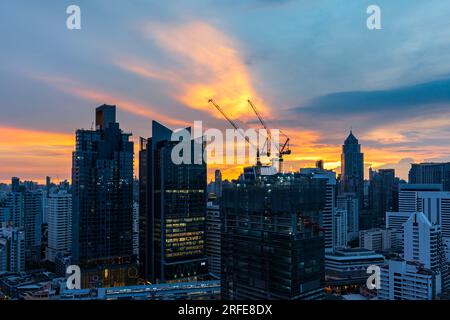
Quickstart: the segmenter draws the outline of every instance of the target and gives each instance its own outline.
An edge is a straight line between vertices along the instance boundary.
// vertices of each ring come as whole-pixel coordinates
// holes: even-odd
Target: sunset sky
[[[0,17],[0,181],[7,182],[13,176],[41,181],[48,175],[59,180],[70,179],[71,160],[76,128],[91,128],[95,107],[104,103],[117,105],[120,128],[132,133],[137,147],[138,136],[151,137],[151,120],[157,120],[173,129],[191,125],[196,120],[202,120],[205,127],[225,129],[230,127],[208,102],[212,97],[234,118],[247,127],[259,126],[246,101],[252,99],[273,128],[280,128],[291,137],[293,154],[286,158],[286,169],[297,170],[302,166],[311,166],[317,159],[324,159],[327,167],[339,170],[340,148],[351,126],[362,144],[366,167],[395,168],[399,176],[406,178],[410,163],[424,161],[450,161],[450,2],[439,0],[418,1],[402,0],[185,0],[181,1],[121,0],[3,0]],[[66,7],[72,4],[80,5],[82,14],[82,29],[70,31],[66,27]],[[366,8],[372,4],[380,5],[382,12],[382,30],[368,30]],[[241,168],[221,167],[226,178],[234,178]]]

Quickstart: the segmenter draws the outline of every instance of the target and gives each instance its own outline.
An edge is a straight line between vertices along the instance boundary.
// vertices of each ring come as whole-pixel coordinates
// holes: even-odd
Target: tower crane
[[[222,115],[232,126],[233,128],[242,134],[247,143],[256,149],[257,153],[256,165],[260,168],[262,164],[260,160],[260,154],[259,147],[253,145],[253,144],[246,135],[242,133],[242,132],[238,126],[225,112],[213,99],[209,99],[209,101],[208,102],[212,104]]]
[[[289,142],[290,144],[290,138],[280,130],[280,133],[284,136],[286,140],[282,146],[278,145],[278,155],[277,153],[279,164],[279,172],[281,173],[283,170],[283,163],[284,161],[283,156],[286,155],[290,155],[291,153],[290,147]],[[268,137],[266,141],[267,145],[267,156],[270,157],[271,153],[270,148],[271,150],[271,146],[272,140],[271,131],[267,126],[264,120],[261,115],[257,110],[255,106],[251,101],[252,100],[248,100],[249,105],[250,105],[254,112],[257,116],[260,122],[263,126],[267,132]]]

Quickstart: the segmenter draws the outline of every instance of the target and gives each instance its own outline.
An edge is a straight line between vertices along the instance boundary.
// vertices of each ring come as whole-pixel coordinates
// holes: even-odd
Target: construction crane
[[[283,170],[283,163],[284,161],[283,156],[286,155],[290,155],[291,153],[290,147],[289,142],[290,144],[290,138],[280,130],[280,132],[286,139],[284,143],[281,147],[279,145],[278,148],[278,152],[279,172],[281,173]],[[248,102],[251,107],[261,123],[265,129],[267,133],[267,137],[266,141],[267,145],[267,157],[271,157],[271,150],[270,152],[272,142],[272,138],[271,131],[267,126],[263,118],[256,108],[254,104],[249,99]]]
[[[238,126],[225,112],[213,99],[209,99],[209,101],[208,102],[215,106],[215,107],[222,115],[233,127],[236,130],[241,133],[248,144],[255,148],[257,152],[256,166],[261,167],[262,164],[260,160],[260,154],[259,147],[253,145],[247,136],[243,133],[242,132]]]

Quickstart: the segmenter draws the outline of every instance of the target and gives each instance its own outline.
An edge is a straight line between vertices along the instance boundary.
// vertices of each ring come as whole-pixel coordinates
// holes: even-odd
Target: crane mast
[[[257,153],[256,165],[260,167],[262,164],[260,160],[260,154],[259,147],[255,147],[251,142],[248,137],[244,134],[242,132],[238,126],[226,113],[212,98],[208,102],[212,104],[222,115],[232,126],[233,128],[242,134],[247,143],[256,149]]]
[[[287,135],[280,131],[280,132],[286,139],[284,143],[281,147],[279,145],[278,148],[278,152],[279,172],[283,172],[283,164],[284,160],[283,156],[291,154],[290,145],[289,147],[290,139]],[[267,145],[267,155],[269,158],[271,154],[270,151],[272,141],[272,137],[270,129],[269,129],[260,113],[258,112],[256,107],[255,106],[251,101],[252,100],[248,100],[248,102],[251,107],[258,118],[260,122],[267,132],[268,137],[267,137],[266,141]]]

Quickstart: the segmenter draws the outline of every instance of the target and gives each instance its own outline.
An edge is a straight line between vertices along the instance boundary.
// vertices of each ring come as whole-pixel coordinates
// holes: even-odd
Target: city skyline
[[[76,1],[82,11],[82,30],[70,31],[65,26],[67,4],[33,3],[17,1],[8,5],[8,10],[0,12],[0,28],[5,34],[0,66],[1,119],[0,124],[0,182],[9,182],[12,176],[43,182],[46,175],[70,180],[71,153],[74,149],[75,129],[91,127],[92,108],[105,103],[117,105],[119,121],[126,132],[131,132],[136,146],[140,136],[150,136],[151,120],[157,120],[173,129],[190,125],[196,120],[202,120],[210,127],[225,129],[229,124],[206,102],[212,97],[234,117],[250,126],[257,127],[258,123],[245,101],[252,99],[273,127],[281,128],[291,137],[293,154],[286,158],[286,169],[296,171],[322,158],[329,169],[338,169],[341,146],[351,126],[360,141],[365,158],[365,176],[370,165],[376,168],[395,168],[398,176],[406,179],[411,162],[450,161],[447,126],[450,59],[445,54],[445,40],[448,36],[445,13],[450,5],[437,1],[411,5],[408,1],[377,1],[383,12],[383,30],[371,31],[366,28],[366,9],[371,1],[352,1],[344,8],[336,1],[284,1],[252,0],[243,4],[237,1],[194,1],[184,4],[135,1],[131,3]],[[209,167],[210,178],[215,168],[222,169],[224,178],[237,177],[243,167]],[[135,176],[137,172],[137,150],[135,146]]]

